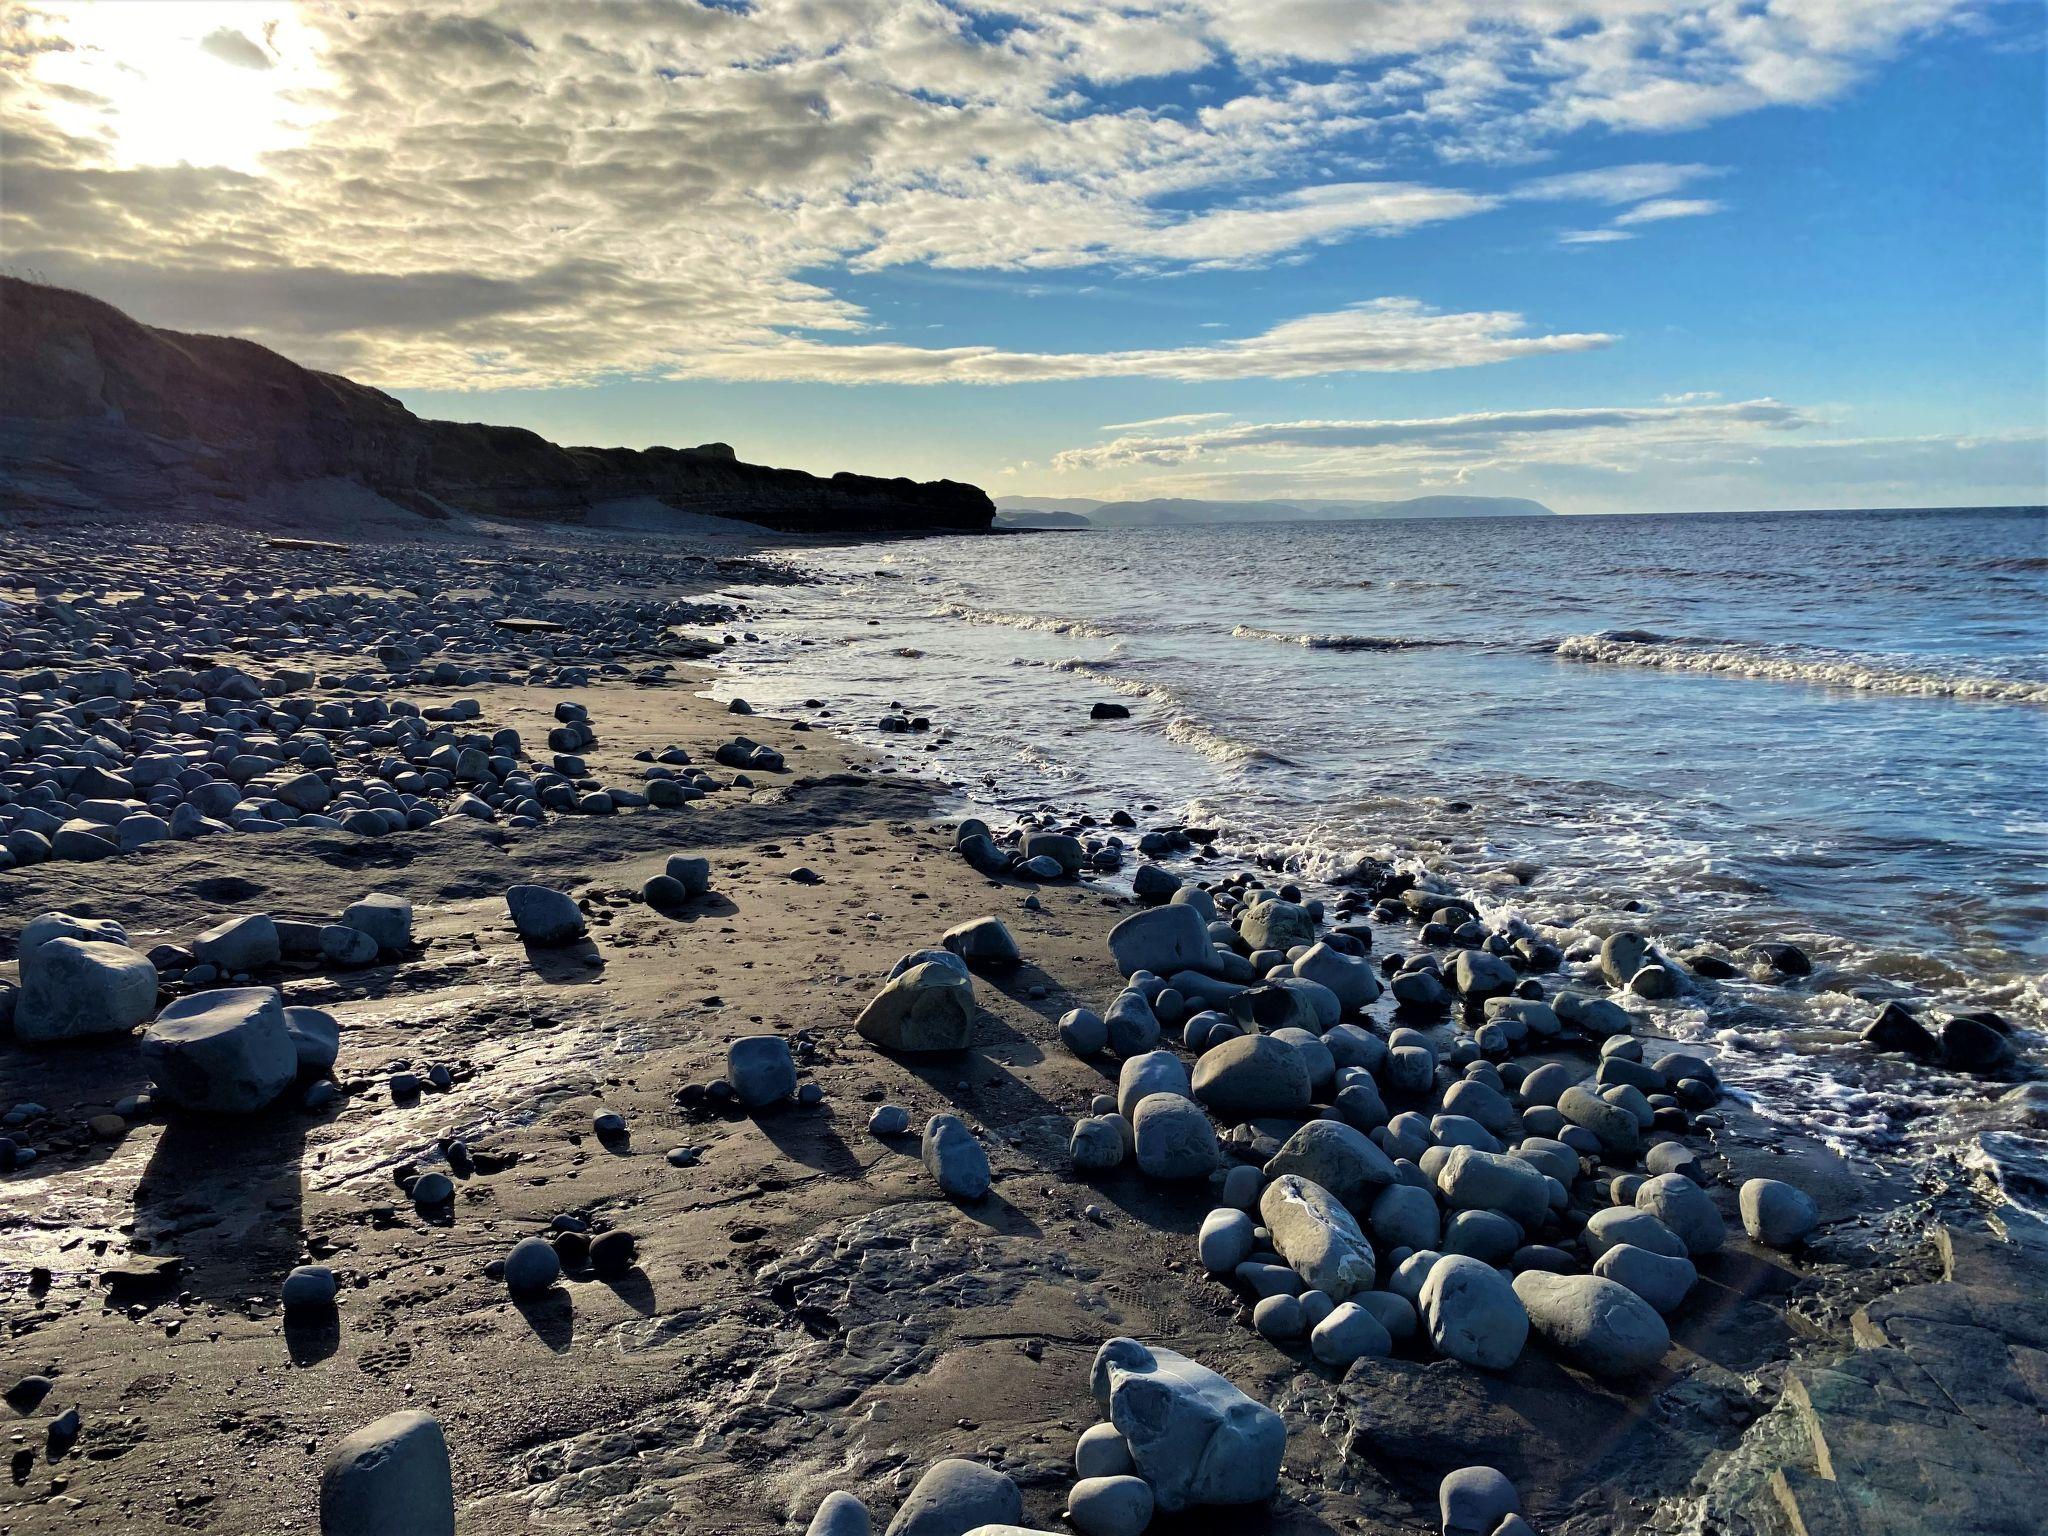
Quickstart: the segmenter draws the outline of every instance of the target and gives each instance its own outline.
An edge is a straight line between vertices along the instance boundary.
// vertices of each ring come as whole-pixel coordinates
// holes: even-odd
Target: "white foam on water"
[[[1570,636],[1556,644],[1553,654],[1565,660],[1780,681],[1896,695],[2029,705],[2048,705],[2048,681],[1915,671],[1850,656],[1837,656],[1745,645],[1699,645],[1633,637],[1640,632],[1605,633]]]
[[[949,601],[940,604],[931,611],[929,617],[949,617],[971,624],[1090,638],[1115,639],[1119,632],[1083,619],[978,608],[967,604]]]

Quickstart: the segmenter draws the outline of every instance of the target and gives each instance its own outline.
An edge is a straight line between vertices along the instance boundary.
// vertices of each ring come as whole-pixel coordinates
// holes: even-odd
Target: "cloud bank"
[[[426,6],[377,0],[123,8],[32,0],[0,18],[0,244],[9,259],[178,327],[236,331],[390,387],[542,387],[618,376],[988,383],[1133,375],[1201,379],[1466,366],[1603,344],[1502,313],[1441,314],[1397,295],[1216,345],[1078,354],[921,347],[873,338],[874,318],[842,294],[848,275],[913,265],[965,271],[1163,273],[1268,265],[1331,242],[1388,237],[1532,199],[1619,209],[1593,242],[1713,208],[1694,192],[1712,168],[1654,161],[1528,178],[1506,193],[1461,186],[1466,165],[1527,160],[1571,138],[1688,128],[1759,108],[1824,102],[1913,39],[1967,14],[1959,0],[1258,0],[755,0],[747,6],[675,0],[451,0]]]

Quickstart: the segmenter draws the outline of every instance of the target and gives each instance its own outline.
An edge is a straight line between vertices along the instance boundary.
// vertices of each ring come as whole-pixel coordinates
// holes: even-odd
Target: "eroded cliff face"
[[[961,483],[839,474],[829,478],[742,462],[725,444],[641,450],[563,447],[522,429],[420,419],[387,394],[336,375],[315,372],[247,340],[186,334],[150,327],[87,295],[0,277],[0,508],[98,507],[150,513],[198,508],[211,499],[240,500],[289,482],[339,478],[357,482],[427,517],[459,512],[575,520],[596,502],[650,496],[677,508],[804,532],[981,530],[991,525],[994,505],[979,488]]]

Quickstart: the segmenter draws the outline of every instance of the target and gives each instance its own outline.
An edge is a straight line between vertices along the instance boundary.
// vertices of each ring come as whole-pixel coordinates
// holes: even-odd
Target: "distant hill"
[[[1169,498],[1115,502],[1092,501],[1082,498],[1042,498],[1007,496],[996,499],[999,514],[1006,519],[1031,514],[1085,516],[1088,527],[1119,528],[1230,523],[1376,519],[1552,516],[1557,514],[1541,503],[1527,498],[1433,495],[1394,500],[1220,500]]]
[[[1012,510],[999,509],[996,518],[997,528],[1084,529],[1094,526],[1086,515],[1078,512],[1051,510]]]
[[[679,510],[804,532],[983,530],[993,521],[993,504],[978,487],[949,481],[918,482],[843,473],[827,477],[742,462],[726,444],[646,449],[561,447],[525,429],[420,419],[389,395],[339,376],[309,370],[252,341],[158,330],[82,293],[0,276],[0,511],[184,512],[248,501],[289,486],[352,484],[429,519],[456,513],[580,521],[597,504],[646,498]]]

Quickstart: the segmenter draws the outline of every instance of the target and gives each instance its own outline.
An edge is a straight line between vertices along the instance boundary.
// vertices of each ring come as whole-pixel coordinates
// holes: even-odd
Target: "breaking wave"
[[[1312,650],[1351,651],[1395,651],[1416,648],[1430,648],[1454,645],[1458,642],[1438,639],[1430,640],[1340,633],[1320,634],[1307,633],[1291,634],[1240,624],[1231,630],[1232,637],[1293,645]]]
[[[1554,655],[1566,660],[1783,681],[1893,695],[1948,698],[1985,702],[2048,705],[2048,681],[1915,671],[1849,656],[1794,652],[1735,644],[1694,645],[1640,631],[1613,631],[1565,638],[1554,647]]]
[[[1077,657],[1048,662],[1019,658],[1015,665],[1041,665],[1057,671],[1090,677],[1117,694],[1146,701],[1157,708],[1153,717],[1138,721],[1141,728],[1152,728],[1169,740],[1188,747],[1212,761],[1230,768],[1259,766],[1296,767],[1292,759],[1270,749],[1229,735],[1204,718],[1178,689],[1115,672],[1107,664]]]
[[[933,609],[930,616],[954,618],[966,623],[1089,638],[1115,639],[1119,632],[1083,620],[1045,615],[982,609],[958,602],[946,602]]]

